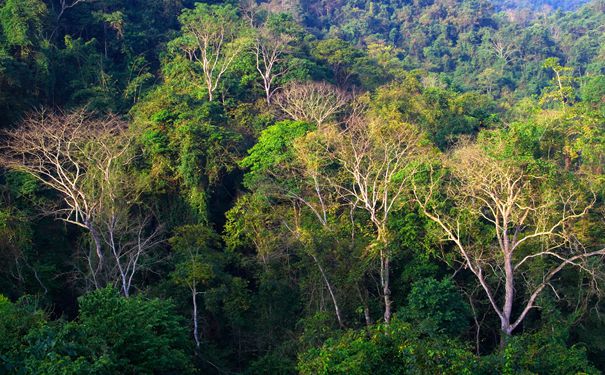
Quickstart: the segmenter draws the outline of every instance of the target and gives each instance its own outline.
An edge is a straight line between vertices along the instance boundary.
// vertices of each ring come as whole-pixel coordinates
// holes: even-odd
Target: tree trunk
[[[193,327],[193,332],[194,340],[196,345],[196,349],[200,347],[199,328],[198,320],[197,295],[197,290],[195,282],[192,288],[192,299],[193,309],[192,313]]]
[[[345,327],[342,319],[340,310],[332,287],[320,263],[315,255],[311,254],[311,256],[314,260],[319,269],[323,279],[329,292],[331,299],[333,303],[338,323],[341,328]]]
[[[381,250],[381,279],[383,291],[384,305],[384,320],[386,324],[390,323],[392,313],[391,308],[392,300],[391,302],[390,279],[390,262],[389,257],[386,250]]]
[[[102,248],[102,244],[101,239],[96,229],[88,219],[85,223],[86,229],[87,227],[89,231],[93,239],[93,240],[95,247],[95,251],[99,260],[99,263],[101,263],[103,259]]]
[[[214,101],[213,100],[213,93],[211,89],[208,89],[209,99],[210,102]]]
[[[370,328],[372,324],[372,321],[369,306],[367,300],[368,302],[368,294],[367,290],[364,286],[363,288],[364,292],[363,295],[358,285],[357,289],[360,299],[363,305],[365,324],[366,322],[366,328]]]
[[[505,299],[501,319],[501,338],[500,347],[503,349],[512,333],[511,318],[514,296],[514,274],[511,256],[508,251],[508,249],[505,249],[505,257],[504,261],[505,275]]]
[[[500,345],[499,345],[501,350],[504,350],[509,341],[510,338],[512,334],[512,330],[510,324],[506,323],[503,320],[501,326],[500,341]]]

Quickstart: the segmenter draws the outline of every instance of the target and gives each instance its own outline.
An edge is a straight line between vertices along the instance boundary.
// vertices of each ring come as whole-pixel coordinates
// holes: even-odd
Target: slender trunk
[[[88,229],[91,236],[94,242],[95,252],[97,256],[97,263],[94,267],[92,261],[92,256],[88,256],[88,261],[94,284],[95,288],[97,289],[104,286],[104,282],[99,283],[97,276],[101,272],[103,265],[104,258],[102,250],[102,240],[98,232],[95,227],[90,221],[91,220],[86,220],[85,225]]]
[[[383,291],[384,305],[384,321],[386,324],[390,323],[392,313],[391,310],[392,300],[391,302],[390,279],[390,261],[386,249],[381,251],[381,279]]]
[[[384,323],[389,324],[392,316],[391,307],[392,303],[390,285],[390,256],[388,248],[388,241],[387,230],[379,223],[373,220],[378,228],[378,232],[377,241],[380,247],[380,278],[382,290],[384,306]]]
[[[195,282],[192,287],[192,298],[193,310],[192,314],[193,326],[193,334],[197,349],[198,348],[200,347],[199,328],[198,322],[197,293],[197,288]]]
[[[473,317],[473,318],[475,325],[475,343],[476,355],[480,357],[480,336],[481,324],[478,319],[476,310],[474,305],[473,300],[471,295],[468,295],[469,303]]]
[[[266,100],[268,105],[272,104],[271,103],[271,88],[269,84],[265,84]]]
[[[328,290],[332,301],[334,306],[335,312],[339,326],[343,329],[345,327],[341,315],[340,309],[336,299],[335,294],[331,285],[320,263],[315,255],[311,254],[311,256],[314,260],[320,272]]]

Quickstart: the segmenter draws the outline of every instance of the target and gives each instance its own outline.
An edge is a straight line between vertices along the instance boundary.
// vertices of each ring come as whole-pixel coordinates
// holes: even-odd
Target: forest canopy
[[[598,374],[605,371],[605,168],[605,0],[553,1],[483,0],[0,0],[0,374]]]

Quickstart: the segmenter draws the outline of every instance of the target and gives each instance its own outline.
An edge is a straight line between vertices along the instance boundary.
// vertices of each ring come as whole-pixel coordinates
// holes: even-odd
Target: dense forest
[[[605,368],[605,1],[447,0],[0,0],[0,374],[599,374]]]

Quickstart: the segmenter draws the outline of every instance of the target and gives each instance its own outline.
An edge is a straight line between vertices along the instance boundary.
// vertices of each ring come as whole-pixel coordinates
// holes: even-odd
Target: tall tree
[[[316,144],[298,153],[302,155],[312,155],[323,167],[316,172],[320,184],[330,187],[353,211],[360,210],[368,214],[375,231],[375,240],[369,248],[370,253],[377,254],[380,262],[380,282],[384,307],[383,320],[388,323],[392,315],[391,285],[390,280],[392,234],[389,229],[389,220],[394,212],[401,208],[407,202],[405,197],[411,190],[411,180],[414,176],[418,158],[430,150],[422,145],[423,136],[417,127],[404,121],[399,113],[395,111],[371,110],[367,113],[355,113],[347,119],[343,130],[338,126],[330,126],[318,130]]]
[[[290,44],[294,38],[265,24],[256,30],[252,51],[254,55],[256,64],[256,68],[261,77],[267,103],[271,105],[271,100],[276,91],[280,88],[277,84],[277,80],[284,76],[288,71],[287,65],[284,62],[284,57],[289,53],[291,48]]]
[[[591,277],[598,278],[598,266],[590,259],[605,256],[605,249],[595,249],[580,242],[573,231],[578,222],[586,216],[595,203],[592,194],[587,194],[567,183],[561,183],[554,187],[553,177],[541,173],[532,163],[498,159],[478,145],[467,145],[454,150],[445,161],[448,173],[441,173],[431,169],[429,173],[430,181],[427,185],[415,185],[416,199],[424,213],[441,229],[447,240],[451,241],[460,256],[461,265],[474,275],[485,293],[493,310],[501,320],[502,346],[514,330],[521,325],[531,310],[536,308],[538,297],[548,288],[556,290],[556,278],[566,267],[574,267]],[[499,287],[504,284],[504,294],[500,295]],[[440,186],[444,194],[440,194]]]
[[[126,297],[130,292],[134,276],[140,270],[142,257],[160,241],[161,228],[152,223],[152,217],[140,205],[141,188],[132,175],[126,169],[136,156],[131,151],[132,137],[126,132],[127,124],[115,115],[98,118],[82,109],[68,113],[55,113],[48,111],[30,114],[17,129],[4,132],[5,140],[2,146],[4,152],[0,161],[6,167],[25,172],[35,177],[44,185],[59,195],[64,204],[45,207],[45,213],[82,228],[91,235],[93,251],[85,256],[91,282],[96,288],[103,287],[108,282],[117,282]]]
[[[213,101],[215,92],[218,88],[224,75],[229,69],[235,60],[245,49],[246,42],[242,37],[243,25],[242,20],[238,17],[236,8],[230,5],[210,5],[197,2],[194,9],[186,9],[179,18],[184,35],[173,41],[173,45],[185,54],[188,59],[198,65],[201,70],[202,76],[207,92],[209,101]]]

